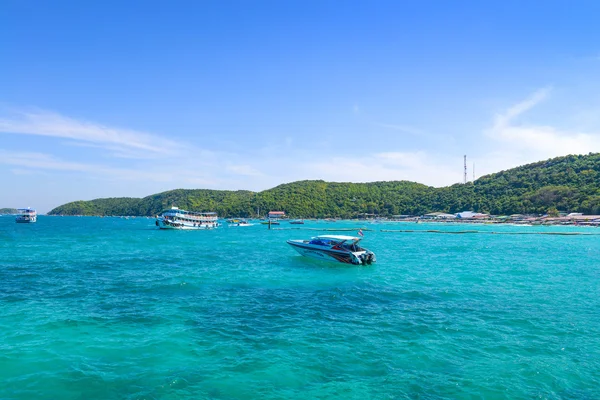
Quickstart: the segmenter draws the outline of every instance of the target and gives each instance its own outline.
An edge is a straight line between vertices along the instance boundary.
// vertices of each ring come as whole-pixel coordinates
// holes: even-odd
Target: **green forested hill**
[[[141,198],[111,198],[72,202],[53,209],[49,214],[54,215],[128,215],[153,216],[174,205],[184,209],[199,211],[216,211],[221,216],[255,217],[259,209],[262,216],[270,210],[282,210],[292,217],[354,217],[364,212],[386,216],[401,214],[416,215],[434,211],[455,212],[470,210],[495,214],[530,213],[544,213],[553,208],[573,212],[577,211],[591,214],[600,213],[600,154],[590,154],[583,156],[569,156],[556,158],[523,166],[482,177],[473,183],[459,184],[441,188],[435,188],[412,182],[403,181],[360,183],[340,183],[320,181],[300,181],[281,185],[261,192],[209,190],[201,189],[191,190],[177,189]]]

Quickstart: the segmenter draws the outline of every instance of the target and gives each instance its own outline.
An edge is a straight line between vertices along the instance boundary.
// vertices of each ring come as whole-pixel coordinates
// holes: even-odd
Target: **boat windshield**
[[[338,250],[347,250],[353,252],[365,251],[365,250],[356,243],[358,242],[348,242],[344,240],[336,240],[324,238],[320,238],[316,237],[309,241],[309,244],[316,245],[331,247]]]
[[[356,244],[356,242],[352,242],[354,243],[347,243],[343,244],[343,248],[348,250],[352,252],[355,252],[364,251],[364,249]]]
[[[339,243],[339,241],[335,241],[330,239],[320,238],[313,238],[309,243],[309,244],[325,246],[331,246],[335,245]]]
[[[35,210],[27,208],[28,209],[18,209],[19,213],[23,215],[34,214],[35,214]]]

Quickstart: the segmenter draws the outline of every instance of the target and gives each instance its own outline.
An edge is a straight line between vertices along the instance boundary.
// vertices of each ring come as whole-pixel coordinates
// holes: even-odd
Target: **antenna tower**
[[[468,156],[464,155],[464,184],[468,183],[467,182],[467,157]]]
[[[473,163],[473,169],[472,167],[473,177],[473,183],[475,180],[475,163]]]

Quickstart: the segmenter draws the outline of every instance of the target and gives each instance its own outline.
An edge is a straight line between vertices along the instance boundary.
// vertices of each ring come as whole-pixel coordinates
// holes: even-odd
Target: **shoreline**
[[[324,218],[316,219],[304,218],[304,221],[318,224],[323,223],[330,225],[340,222],[352,222],[367,225],[400,224],[428,224],[451,225],[508,226],[516,226],[529,227],[540,226],[544,227],[555,226],[600,227],[600,215],[587,215],[573,217],[531,217],[523,219],[511,220],[501,220],[494,218],[480,219],[482,218],[464,219],[444,219],[413,217],[399,220],[389,219],[368,220],[360,219],[336,219],[336,221],[330,221]],[[111,216],[89,215],[38,215],[44,218],[47,217],[75,217],[79,218],[83,217],[102,218],[133,219],[156,219],[152,216]],[[251,221],[260,221],[260,219],[245,218]],[[7,217],[12,215],[7,214],[0,217]],[[226,220],[226,217],[220,219]]]

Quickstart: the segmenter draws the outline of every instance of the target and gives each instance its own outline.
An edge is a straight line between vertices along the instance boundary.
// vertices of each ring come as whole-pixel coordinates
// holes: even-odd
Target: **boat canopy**
[[[353,241],[358,241],[362,239],[358,237],[357,237],[341,235],[319,235],[321,236],[317,236],[317,238],[322,239],[326,239],[344,241],[352,240]]]
[[[184,210],[176,208],[170,208],[172,209],[162,211],[162,214],[171,213],[182,214],[186,214],[198,216],[215,216],[218,214],[215,212],[197,212]]]

